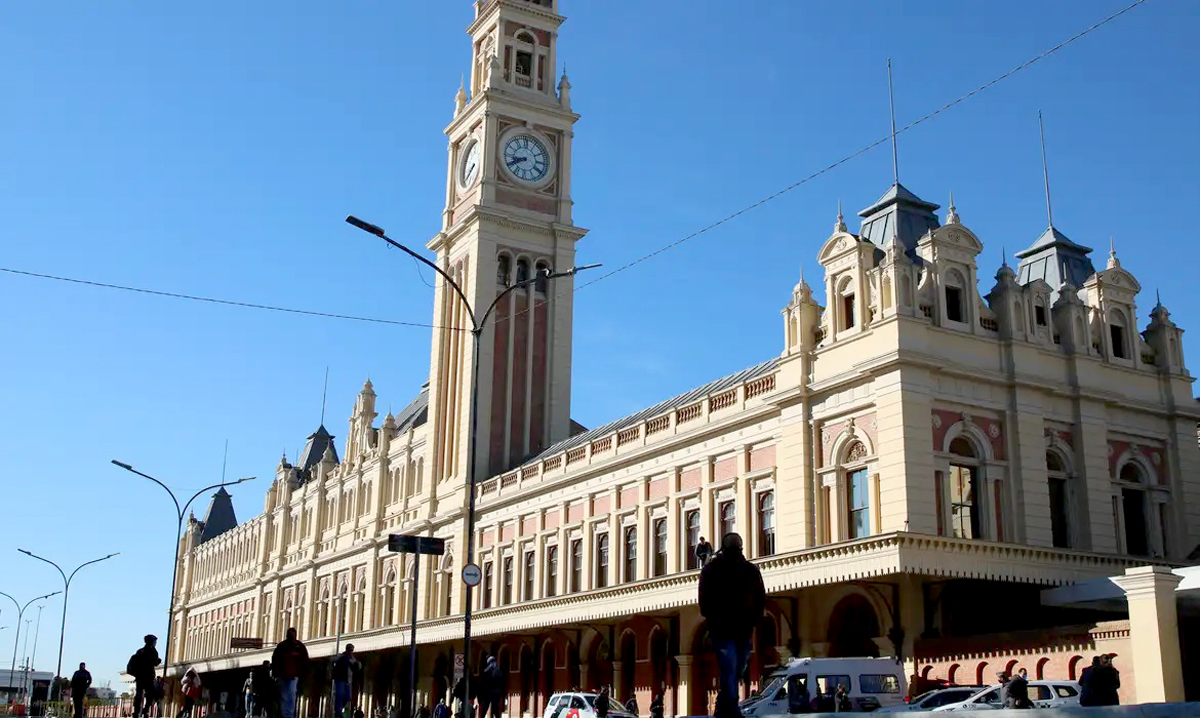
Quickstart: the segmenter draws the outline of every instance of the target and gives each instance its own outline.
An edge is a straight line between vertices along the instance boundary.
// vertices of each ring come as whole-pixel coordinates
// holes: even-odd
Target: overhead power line
[[[327,318],[393,325],[436,329],[447,328],[429,324],[324,312],[284,307],[156,290],[80,279],[0,267],[0,272],[23,276],[46,279],[95,287],[133,292],[158,296],[224,305]]]

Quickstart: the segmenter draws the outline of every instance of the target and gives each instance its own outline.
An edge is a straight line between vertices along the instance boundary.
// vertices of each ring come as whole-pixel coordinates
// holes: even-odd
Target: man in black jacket
[[[71,678],[70,684],[75,718],[84,718],[84,699],[88,690],[92,683],[92,677],[85,664],[81,662],[78,669]]]
[[[706,618],[708,633],[717,659],[720,676],[716,718],[740,718],[738,685],[746,670],[751,635],[765,612],[765,590],[760,570],[744,557],[741,537],[736,532],[723,536],[721,551],[705,565],[701,573],[699,585],[699,600],[701,613]]]

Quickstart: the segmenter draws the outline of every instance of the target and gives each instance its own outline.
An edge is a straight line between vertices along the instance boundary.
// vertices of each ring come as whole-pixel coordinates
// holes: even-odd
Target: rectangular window
[[[627,582],[632,582],[637,580],[637,531],[636,527],[626,527],[624,535],[624,547],[625,555],[624,580]]]
[[[1035,322],[1037,326],[1046,326],[1047,322],[1046,315],[1046,310],[1044,306],[1040,304],[1035,305]]]
[[[582,591],[583,563],[583,552],[582,539],[574,539],[571,544],[571,592],[576,593]]]
[[[970,467],[951,465],[949,475],[949,490],[951,525],[951,535],[958,538],[980,538],[979,519],[976,503],[974,470]]]
[[[503,568],[502,605],[508,605],[512,603],[514,574],[513,567],[513,558],[510,556],[503,559]]]
[[[870,535],[870,508],[866,467],[847,474],[848,510],[848,538],[852,539],[864,537]]]
[[[533,551],[525,552],[523,572],[524,572],[523,581],[524,591],[523,600],[528,601],[534,598],[535,573],[536,569],[535,564],[535,555]]]
[[[758,497],[759,521],[759,537],[758,556],[772,556],[775,551],[775,512],[773,492],[764,492]]]
[[[1052,525],[1052,536],[1053,546],[1060,548],[1068,548],[1070,545],[1068,527],[1068,509],[1067,479],[1059,477],[1049,477],[1049,494]]]
[[[494,583],[493,562],[487,562],[484,566],[483,586],[482,597],[482,607],[486,609],[491,607],[493,593]]]
[[[699,568],[699,561],[696,555],[696,549],[699,545],[700,533],[700,511],[695,509],[688,511],[685,515],[686,553],[686,565],[688,570]]]
[[[548,597],[553,597],[556,595],[558,578],[558,546],[551,546],[547,548],[547,572],[545,589],[544,594]]]
[[[1122,500],[1123,504],[1126,544],[1126,553],[1135,556],[1149,556],[1147,525],[1145,507],[1145,492],[1134,489],[1122,489]]]
[[[945,288],[947,318],[951,321],[963,322],[962,290],[958,287],[949,286]]]
[[[894,675],[878,674],[861,674],[859,677],[861,692],[867,694],[895,694],[900,692],[898,676]]]
[[[730,500],[722,503],[719,506],[720,531],[716,540],[722,540],[728,534],[736,532],[736,506],[734,501]]]
[[[1163,556],[1166,557],[1171,555],[1169,535],[1169,518],[1166,504],[1158,504],[1159,514],[1159,526],[1161,534],[1161,544]]]
[[[654,576],[664,576],[667,572],[668,544],[668,532],[667,521],[665,518],[655,519],[653,526],[654,536]]]
[[[843,323],[842,330],[848,330],[855,326],[855,294],[848,294],[843,296]]]

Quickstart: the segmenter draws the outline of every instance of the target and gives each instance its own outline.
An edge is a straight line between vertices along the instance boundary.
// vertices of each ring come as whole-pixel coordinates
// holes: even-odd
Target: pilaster
[[[1140,703],[1177,702],[1185,700],[1175,590],[1182,579],[1168,568],[1159,566],[1143,566],[1125,570],[1125,575],[1111,579],[1125,592],[1128,603],[1130,622],[1130,641],[1136,666],[1135,675],[1136,699]]]

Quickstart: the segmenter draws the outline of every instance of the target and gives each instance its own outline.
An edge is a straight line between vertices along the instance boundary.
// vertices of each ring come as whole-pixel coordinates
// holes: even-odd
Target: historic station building
[[[808,284],[780,288],[782,346],[763,346],[764,362],[588,431],[571,421],[572,278],[512,291],[500,303],[479,352],[478,531],[466,536],[472,352],[468,331],[434,331],[428,381],[401,413],[378,418],[372,383],[363,386],[340,442],[319,426],[294,464],[282,459],[260,515],[237,525],[228,494],[218,493],[204,522],[195,521],[182,546],[171,661],[198,666],[211,690],[237,691],[248,668],[261,662],[290,625],[297,628],[315,661],[300,704],[303,715],[325,715],[326,664],[340,633],[366,660],[363,710],[402,703],[407,691],[408,625],[418,621],[421,701],[445,696],[461,648],[465,543],[473,540],[484,580],[474,595],[476,650],[497,656],[509,675],[509,716],[538,715],[553,690],[611,684],[620,699],[636,693],[642,706],[665,685],[667,714],[701,715],[715,692],[715,672],[696,605],[695,543],[737,530],[763,572],[771,600],[754,642],[753,670],[799,655],[896,655],[932,676],[973,683],[1017,663],[1040,676],[1073,677],[1079,661],[1128,635],[1128,622],[1040,603],[1040,590],[1112,575],[1143,564],[1181,565],[1200,541],[1199,416],[1177,326],[1159,302],[1140,331],[1139,283],[1113,251],[1101,260],[1055,227],[1032,228],[1017,267],[981,268],[982,241],[952,204],[946,212],[896,183],[862,211],[856,232],[839,216],[820,248],[824,307]],[[574,114],[567,75],[556,76],[561,16],[555,0],[477,0],[471,27],[471,80],[457,95],[451,123],[444,228],[427,245],[478,308],[539,269],[567,270],[586,231],[573,223],[571,184]],[[445,557],[424,557],[416,586],[411,557],[387,553],[388,533],[416,533],[446,538]],[[467,328],[465,305],[439,282],[433,324]],[[230,651],[231,637],[262,637],[264,651]]]

